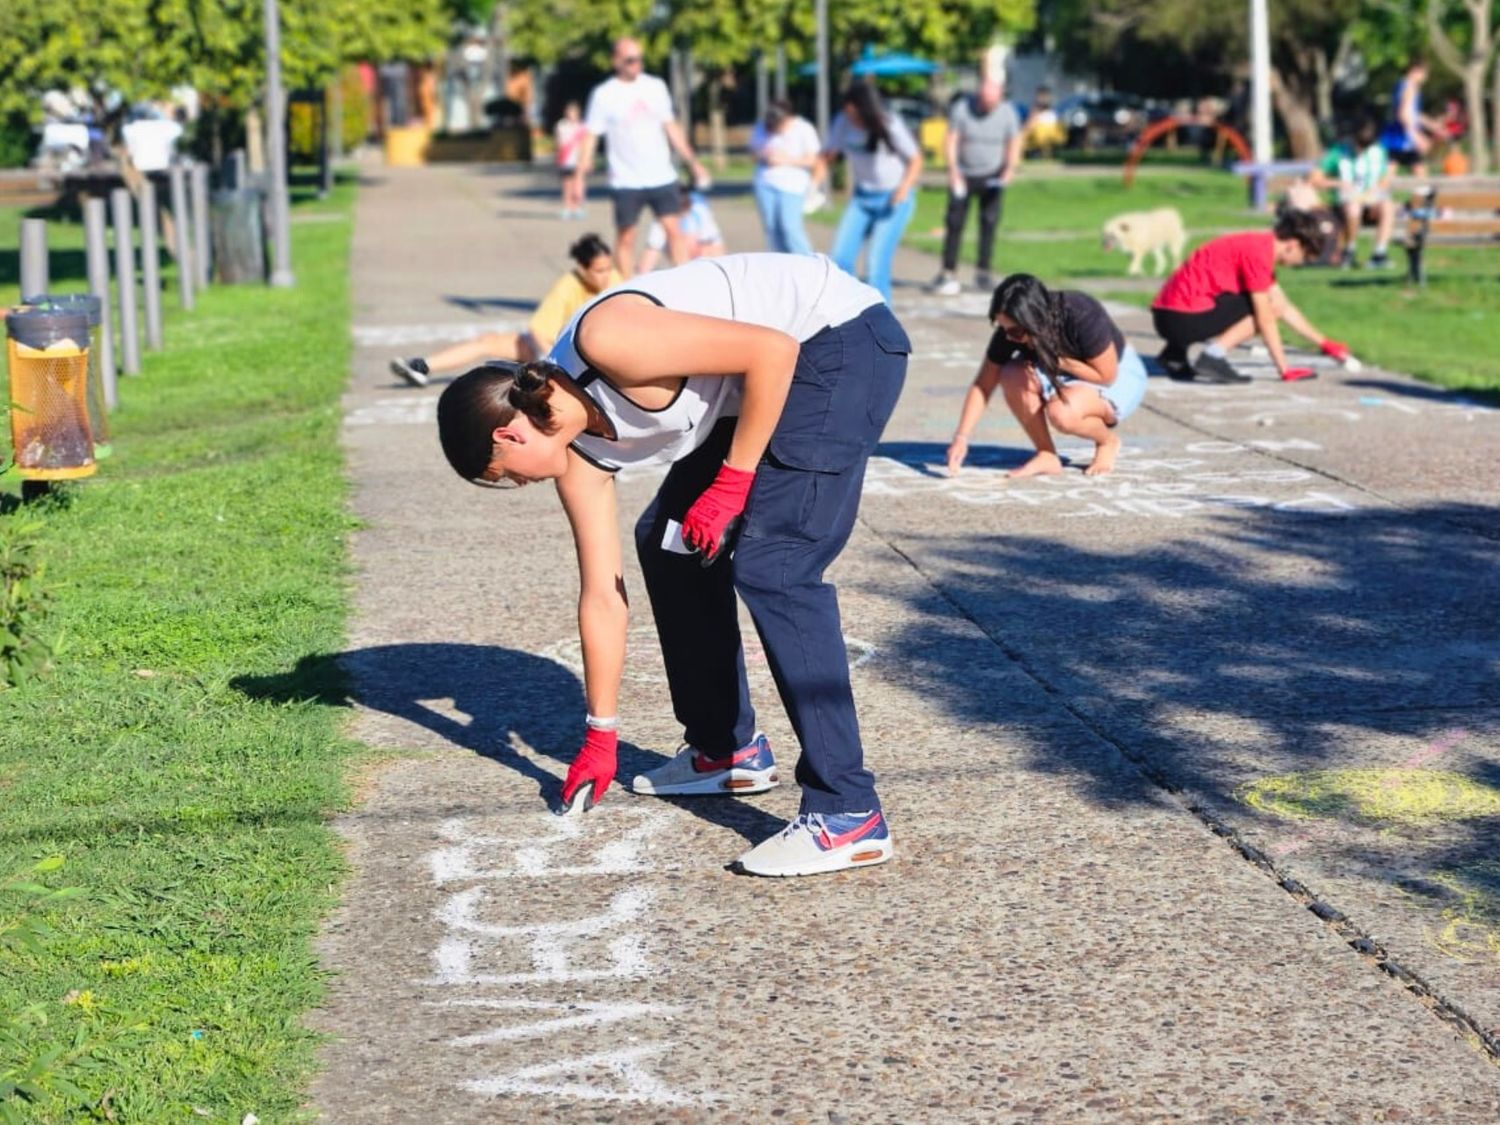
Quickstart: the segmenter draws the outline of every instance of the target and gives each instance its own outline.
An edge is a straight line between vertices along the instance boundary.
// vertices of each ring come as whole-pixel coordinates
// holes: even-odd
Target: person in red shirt
[[[1289,366],[1283,346],[1278,321],[1285,321],[1293,330],[1317,344],[1324,353],[1343,363],[1350,349],[1320,333],[1290,301],[1274,278],[1277,265],[1297,266],[1318,257],[1324,237],[1317,219],[1308,212],[1292,211],[1281,216],[1272,230],[1234,233],[1211,240],[1193,252],[1167,280],[1152,305],[1154,327],[1167,344],[1157,359],[1173,379],[1218,383],[1241,383],[1251,381],[1228,361],[1228,351],[1259,334],[1284,381],[1315,377],[1313,368]],[[1187,348],[1198,342],[1207,342],[1196,363],[1189,364]]]

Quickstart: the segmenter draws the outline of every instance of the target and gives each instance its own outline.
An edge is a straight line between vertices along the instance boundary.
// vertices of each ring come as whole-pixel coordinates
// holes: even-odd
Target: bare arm
[[[755,325],[668,310],[646,302],[622,297],[605,302],[589,313],[578,330],[578,348],[600,369],[622,386],[643,386],[690,375],[723,376],[744,375],[744,390],[741,411],[725,464],[734,469],[754,473],[764,453],[786,403],[799,350],[797,341],[784,333]]]
[[[1001,368],[986,356],[966,395],[954,436],[947,452],[947,472],[950,477],[956,475],[967,455],[969,440],[1000,380]]]
[[[962,177],[958,161],[959,130],[955,129],[950,122],[949,126],[945,132],[943,152],[949,184],[955,188],[961,183]]]
[[[1021,130],[1012,136],[1007,146],[1004,169],[1000,178],[1001,185],[1009,185],[1014,178],[1024,158],[1025,131]]]
[[[557,484],[557,490],[573,532],[580,576],[578,623],[583,656],[587,713],[607,718],[616,714],[625,658],[628,611],[616,510],[614,478],[570,451],[568,468]]]
[[[701,178],[704,171],[703,167],[697,158],[679,122],[673,119],[665,122],[663,126],[670,145],[673,149],[693,171],[695,176]]]
[[[1258,333],[1265,344],[1275,366],[1278,372],[1285,372],[1288,366],[1279,330],[1278,322],[1271,291],[1251,291],[1250,296],[1252,316]]]
[[[574,174],[580,181],[592,171],[593,159],[597,146],[597,137],[590,131],[585,130],[581,142],[578,162]]]
[[[1281,306],[1280,315],[1292,329],[1315,344],[1321,346],[1326,339],[1285,295],[1279,284],[1274,286],[1272,291],[1277,302]]]
[[[908,160],[905,172],[901,181],[891,195],[891,203],[894,207],[904,203],[910,195],[913,187],[920,176],[923,166],[923,158],[920,149]]]
[[[1118,369],[1118,354],[1112,344],[1099,354],[1088,360],[1080,360],[1069,357],[1059,357],[1059,372],[1093,384],[1107,386],[1114,384]]]

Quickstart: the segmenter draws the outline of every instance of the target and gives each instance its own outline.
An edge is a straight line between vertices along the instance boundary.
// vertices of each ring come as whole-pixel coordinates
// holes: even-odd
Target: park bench
[[[1418,285],[1426,284],[1424,252],[1429,243],[1449,245],[1479,245],[1500,243],[1500,187],[1439,187],[1424,185],[1415,189],[1405,208],[1406,225],[1404,246],[1407,256],[1409,280]]]

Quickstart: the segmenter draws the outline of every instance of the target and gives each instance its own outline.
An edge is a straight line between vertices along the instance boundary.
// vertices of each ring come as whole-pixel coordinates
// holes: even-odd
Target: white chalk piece
[[[1351,354],[1344,359],[1343,364],[1346,371],[1356,374],[1360,373],[1363,369],[1363,363]]]
[[[697,553],[685,543],[682,532],[682,525],[677,521],[668,519],[662,542],[662,549],[672,553],[689,555]]]

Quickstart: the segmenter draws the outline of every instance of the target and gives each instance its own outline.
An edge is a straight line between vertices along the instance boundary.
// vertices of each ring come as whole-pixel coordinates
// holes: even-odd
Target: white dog
[[[1141,275],[1143,261],[1147,253],[1154,254],[1154,272],[1158,275],[1165,273],[1168,257],[1174,268],[1181,260],[1186,240],[1186,234],[1180,213],[1174,207],[1149,211],[1131,212],[1118,215],[1105,222],[1102,229],[1104,250],[1122,250],[1131,254],[1128,275]]]

